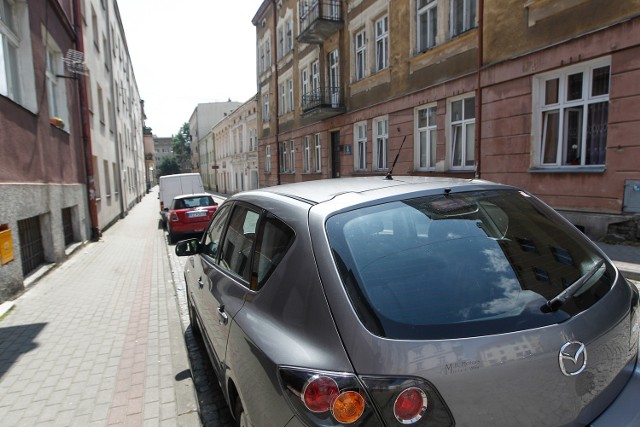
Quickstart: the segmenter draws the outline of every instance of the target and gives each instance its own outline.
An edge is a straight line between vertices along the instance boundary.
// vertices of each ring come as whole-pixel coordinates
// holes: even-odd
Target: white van
[[[159,178],[159,188],[160,214],[163,226],[166,226],[167,217],[166,216],[172,201],[176,196],[187,194],[204,193],[204,189],[202,180],[200,174],[196,173],[186,173],[182,174],[176,174],[163,176]]]

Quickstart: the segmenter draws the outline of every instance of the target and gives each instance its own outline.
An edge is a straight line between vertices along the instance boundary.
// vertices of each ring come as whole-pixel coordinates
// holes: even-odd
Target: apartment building
[[[105,229],[127,213],[140,199],[146,191],[146,172],[143,133],[144,120],[141,101],[126,41],[125,34],[116,0],[75,0],[81,3],[86,65],[90,71],[87,81],[89,120],[93,149],[93,164],[95,184],[96,205],[100,229]]]
[[[209,159],[213,160],[205,165],[206,170],[214,172],[216,176],[215,180],[217,187],[211,188],[223,193],[231,194],[246,190],[257,189],[259,184],[257,138],[257,111],[258,107],[255,95],[254,96],[225,117],[213,127],[211,140],[215,145],[214,150],[209,152]]]
[[[91,150],[84,142],[78,100],[82,80],[66,66],[64,60],[67,52],[76,50],[73,25],[75,13],[73,1],[5,1],[0,2],[0,116],[0,227],[0,303],[24,289],[25,278],[35,275],[43,267],[63,260],[73,247],[90,236],[92,221],[88,207],[86,159]]]
[[[564,3],[545,0],[264,0],[252,21],[256,28],[259,169],[261,186],[314,179],[386,174],[396,161],[394,174],[480,178],[521,186],[545,200],[593,237],[602,237],[611,225],[635,220],[640,210],[640,144],[634,134],[640,122],[640,110],[633,107],[640,99],[639,65],[636,59],[640,45],[640,0],[621,1],[579,0]]]

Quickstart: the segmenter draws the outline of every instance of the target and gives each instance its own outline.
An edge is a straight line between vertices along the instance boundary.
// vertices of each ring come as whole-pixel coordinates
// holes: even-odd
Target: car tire
[[[194,309],[192,305],[191,299],[189,295],[189,290],[187,286],[186,290],[187,302],[188,314],[192,332],[193,336],[200,336],[201,332],[197,322]]]
[[[176,243],[175,238],[176,240],[176,236],[172,233],[170,226],[168,226],[168,243],[170,244],[174,244]]]
[[[237,427],[253,427],[249,420],[248,414],[244,410],[242,403],[239,396],[235,400],[234,417],[234,425]]]

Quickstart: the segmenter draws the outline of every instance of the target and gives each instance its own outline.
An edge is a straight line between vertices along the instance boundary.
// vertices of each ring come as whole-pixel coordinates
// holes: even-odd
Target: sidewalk
[[[616,265],[623,275],[625,277],[634,281],[640,281],[640,246],[624,245],[615,245],[597,242],[597,244]]]
[[[104,233],[102,240],[85,246],[14,301],[14,307],[0,322],[0,418],[2,426],[65,426],[158,425],[199,426],[200,422],[184,339],[162,230],[157,227],[157,190],[151,192],[122,219]]]

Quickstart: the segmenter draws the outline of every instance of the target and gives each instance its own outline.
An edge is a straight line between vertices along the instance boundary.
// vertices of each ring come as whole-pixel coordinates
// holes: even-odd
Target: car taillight
[[[420,378],[405,378],[361,376],[360,378],[380,412],[386,425],[391,426],[400,424],[424,427],[449,427],[455,424],[451,413],[443,399],[432,384]]]
[[[337,383],[331,378],[325,376],[315,375],[304,386],[302,394],[302,398],[305,405],[311,412],[318,413],[325,412],[329,410],[333,401],[338,395],[339,391]]]
[[[170,216],[170,220],[174,222],[175,222],[179,220],[178,216],[176,212],[172,212]]]
[[[419,388],[415,387],[411,387],[400,393],[395,402],[394,407],[394,415],[399,422],[403,424],[412,424],[418,421],[423,416],[427,409],[428,405],[428,400],[425,392]]]
[[[383,425],[377,415],[371,403],[363,386],[354,374],[317,371],[298,368],[284,368],[280,369],[280,377],[285,394],[291,403],[299,417],[308,425],[337,426],[342,425],[376,427]]]

